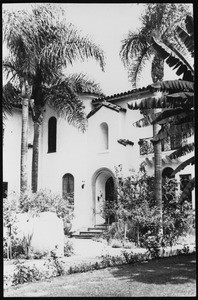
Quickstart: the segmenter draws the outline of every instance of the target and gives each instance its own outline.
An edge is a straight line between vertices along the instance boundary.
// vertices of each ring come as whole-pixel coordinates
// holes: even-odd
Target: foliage
[[[41,273],[38,268],[36,268],[35,264],[32,268],[24,265],[24,262],[17,261],[16,264],[16,270],[13,275],[12,284],[16,285],[18,284],[22,284],[27,282],[31,282],[40,280],[42,277]]]
[[[54,276],[59,276],[64,275],[65,271],[64,272],[63,262],[61,262],[59,258],[57,256],[55,251],[51,251],[50,256],[52,256],[48,259],[48,263],[51,264],[52,264],[52,265],[55,269],[56,275]]]
[[[187,200],[183,206],[178,201],[179,194],[178,191],[178,182],[174,179],[164,178],[162,185],[163,223],[163,234],[161,237],[158,231],[160,224],[158,210],[154,196],[154,178],[147,176],[143,165],[140,170],[136,175],[133,171],[130,176],[124,178],[121,173],[121,168],[117,168],[117,197],[115,202],[114,200],[114,212],[116,220],[108,229],[102,236],[111,244],[111,241],[117,247],[123,247],[126,238],[131,242],[135,242],[136,244],[147,248],[150,252],[152,256],[157,256],[160,247],[171,246],[177,242],[178,238],[189,231],[193,226],[193,214],[191,205]]]
[[[117,239],[111,239],[110,242],[110,246],[113,248],[122,248],[123,244],[122,244],[121,240]]]
[[[155,51],[153,47],[152,43],[150,43],[151,36],[160,36],[164,44],[169,45],[171,41],[172,45],[177,45],[177,49],[181,49],[181,45],[178,41],[177,35],[175,31],[176,26],[186,14],[190,12],[189,7],[185,4],[177,3],[179,4],[171,3],[148,3],[144,12],[141,17],[142,25],[137,31],[130,31],[127,37],[122,41],[122,45],[120,53],[121,58],[124,64],[128,70],[128,75],[133,87],[136,88],[136,83],[138,82],[142,75],[147,61],[151,61],[152,65],[152,76],[153,82],[163,79],[163,59]]]
[[[158,82],[151,85],[150,87],[152,91],[161,93],[160,97],[155,98],[155,96],[147,99],[144,99],[138,103],[134,102],[129,104],[129,109],[146,109],[163,108],[162,112],[154,118],[150,118],[150,124],[160,124],[161,128],[157,134],[153,138],[153,142],[163,140],[169,137],[175,137],[175,135],[179,135],[182,139],[190,137],[194,135],[195,118],[194,109],[194,70],[189,61],[188,57],[189,53],[194,58],[194,45],[193,18],[188,14],[185,19],[185,24],[186,30],[177,25],[175,32],[178,36],[178,43],[180,39],[181,50],[186,49],[185,56],[183,51],[180,52],[175,45],[162,43],[163,38],[161,37],[160,41],[152,36],[152,46],[155,50],[168,65],[175,70],[178,76],[182,75],[182,78],[178,80],[170,80]],[[194,151],[194,142],[183,145],[183,142],[178,149],[169,155],[170,160],[184,155],[190,152]],[[194,188],[195,184],[195,179],[193,178],[186,187],[180,197],[180,202],[183,203]],[[195,164],[193,157],[184,162],[175,170],[174,175],[183,168],[190,164]],[[149,125],[149,118],[147,118],[146,123],[141,122],[142,123]],[[140,121],[138,121],[137,126],[140,125]]]
[[[57,5],[40,3],[31,5],[31,9],[27,11],[25,9],[12,12],[5,10],[3,12],[3,40],[9,51],[9,56],[4,59],[3,64],[3,69],[7,76],[12,75],[8,83],[12,82],[15,87],[5,89],[4,103],[3,107],[7,108],[12,90],[15,88],[21,90],[21,80],[27,79],[30,86],[32,86],[32,93],[31,98],[34,99],[33,116],[33,121],[38,121],[42,112],[42,108],[47,101],[52,104],[63,115],[67,118],[68,122],[73,124],[85,130],[85,118],[83,110],[83,105],[78,96],[80,92],[97,92],[101,93],[99,86],[83,74],[74,74],[65,76],[63,68],[73,64],[77,60],[83,61],[89,58],[94,58],[99,64],[102,70],[104,70],[104,57],[103,52],[100,47],[94,44],[88,36],[83,36],[73,24],[67,22],[65,14],[62,8]]]
[[[3,198],[3,219],[4,233],[3,254],[4,258],[29,258],[30,254],[30,242],[31,236],[22,239],[17,236],[17,232],[18,230],[16,225],[17,215],[19,213],[23,213],[28,212],[32,215],[36,215],[42,212],[49,211],[56,212],[57,216],[63,220],[64,230],[64,234],[69,234],[71,226],[71,221],[73,217],[73,196],[62,198],[60,195],[51,193],[51,191],[47,190],[41,190],[36,193],[27,192],[19,195],[14,193],[7,198]],[[69,242],[65,244],[65,253],[67,256],[72,254],[72,246]],[[47,254],[45,253],[34,253],[30,255],[34,258],[41,258]]]
[[[73,199],[72,195],[68,196],[68,198],[65,194],[64,199],[58,194],[53,193],[49,190],[45,189],[41,189],[36,193],[27,192],[20,195],[20,211],[23,212],[30,212],[34,214],[36,214],[42,212],[49,211],[56,212],[57,216],[62,219],[63,219],[64,227],[64,233],[68,235],[71,227],[71,221],[73,217]]]
[[[74,255],[74,251],[73,244],[69,239],[66,239],[64,243],[64,256],[68,257],[72,255],[73,253]]]

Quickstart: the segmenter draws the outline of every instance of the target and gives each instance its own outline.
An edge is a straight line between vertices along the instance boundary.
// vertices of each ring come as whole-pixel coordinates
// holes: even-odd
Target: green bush
[[[65,271],[63,265],[63,261],[60,260],[57,256],[55,251],[51,251],[50,253],[50,257],[49,257],[47,262],[45,263],[45,267],[46,265],[48,269],[52,269],[52,268],[54,269],[53,276],[60,276],[65,274]]]
[[[71,221],[73,217],[73,204],[71,194],[67,197],[65,194],[64,198],[58,194],[53,193],[49,190],[45,189],[41,189],[36,193],[27,192],[27,193],[21,195],[19,200],[20,204],[20,211],[22,212],[26,212],[30,211],[36,214],[37,213],[48,211],[56,212],[56,213],[58,217],[63,219],[64,227],[64,233],[65,235],[69,235],[71,227]]]
[[[154,193],[154,177],[147,176],[144,166],[141,166],[140,171],[136,174],[133,170],[130,176],[124,178],[122,174],[122,167],[120,166],[116,169],[117,189],[117,193],[114,200],[114,208],[111,207],[111,215],[113,210],[113,212],[116,222],[112,223],[103,235],[103,236],[108,242],[112,239],[117,239],[121,241],[127,239],[132,242],[135,242],[137,246],[146,247],[152,251],[152,255],[157,255],[157,248],[156,244],[158,239],[157,235],[161,227],[161,220]],[[163,179],[162,194],[163,236],[160,240],[162,242],[161,247],[175,245],[179,237],[188,232],[193,232],[195,219],[193,213],[192,208],[190,203],[186,201],[181,206],[178,202],[178,184],[175,179],[170,179],[167,178]]]
[[[28,212],[32,215],[36,215],[42,212],[49,211],[56,212],[57,216],[63,220],[64,228],[64,234],[69,235],[71,227],[71,221],[73,217],[73,207],[72,196],[64,197],[64,200],[59,194],[54,194],[48,190],[39,190],[36,194],[29,191],[23,194],[19,194],[15,193],[11,194],[7,199],[3,199],[3,224],[5,231],[4,235],[3,250],[3,258],[30,258],[29,248],[30,240],[26,239],[20,240],[17,236],[16,219],[18,213],[23,213]],[[8,257],[8,247],[10,247],[7,243],[9,236],[11,240],[11,251],[9,251],[9,257]],[[43,257],[46,254],[36,253],[35,258]]]
[[[122,248],[123,246],[122,241],[117,239],[111,239],[109,243],[109,245],[113,248]]]
[[[35,266],[35,264],[32,268],[28,266],[26,266],[25,267],[24,262],[21,262],[17,261],[16,264],[16,270],[13,275],[12,284],[16,285],[18,284],[22,284],[27,282],[31,282],[40,280],[42,277],[41,273],[40,272]]]
[[[69,239],[66,239],[64,243],[64,256],[68,257],[72,255],[73,253],[74,255],[74,251],[73,244]]]

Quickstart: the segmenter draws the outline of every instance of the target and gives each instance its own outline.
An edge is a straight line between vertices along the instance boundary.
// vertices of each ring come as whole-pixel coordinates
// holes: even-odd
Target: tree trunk
[[[155,173],[155,197],[157,204],[159,215],[160,227],[160,231],[162,234],[162,158],[161,141],[158,141],[154,143],[154,157],[155,167],[154,165]],[[158,132],[160,128],[160,125],[156,124],[154,124],[153,127],[153,136],[155,136]]]
[[[40,128],[40,124],[38,122],[34,122],[34,136],[33,145],[32,162],[32,192],[35,193],[37,192],[38,180],[38,173],[39,155],[39,144]]]
[[[160,224],[160,228],[159,232],[162,233],[162,204],[162,158],[161,141],[159,141],[154,143],[154,159],[155,167],[154,165],[155,173],[155,198],[156,200],[159,213]],[[152,62],[151,72],[151,76],[154,84],[155,83],[159,81],[162,81],[164,76],[164,61],[160,56],[158,53],[156,53]],[[157,124],[153,124],[153,136],[155,136],[158,132],[161,127]],[[154,113],[156,113],[162,109],[154,109]]]
[[[22,125],[21,144],[21,169],[20,184],[20,188],[21,192],[25,192],[27,190],[28,186],[28,173],[27,169],[28,157],[28,113],[29,115],[28,108],[28,100],[27,98],[23,98],[22,101]]]
[[[21,143],[21,162],[20,169],[21,167],[20,174],[20,189],[23,194],[27,189],[28,187],[28,171],[27,167],[28,161],[28,130],[29,104],[29,99],[31,98],[32,90],[32,86],[30,86],[27,80],[24,80],[22,84],[22,89],[21,93],[22,97],[22,124]]]
[[[137,245],[139,248],[139,225],[138,223],[136,229],[137,227]]]
[[[33,150],[32,157],[32,192],[35,193],[37,192],[38,184],[38,175],[39,157],[39,144],[40,132],[40,128],[42,123],[43,117],[43,111],[42,107],[38,106],[36,106],[33,114],[34,128]]]

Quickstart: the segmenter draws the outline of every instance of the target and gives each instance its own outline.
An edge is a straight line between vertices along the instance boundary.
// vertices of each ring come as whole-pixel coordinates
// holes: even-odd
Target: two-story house
[[[152,126],[140,128],[134,127],[133,123],[137,121],[143,117],[139,110],[132,110],[128,108],[128,103],[140,99],[157,96],[147,87],[136,90],[132,90],[127,92],[99,98],[95,95],[91,94],[84,94],[80,96],[84,104],[88,123],[87,130],[83,133],[76,128],[68,124],[66,120],[57,116],[57,112],[46,104],[41,131],[39,161],[38,184],[38,189],[49,189],[53,192],[57,192],[63,195],[66,193],[74,193],[74,217],[72,230],[76,231],[104,223],[105,221],[101,214],[101,203],[107,199],[115,188],[116,183],[115,176],[115,167],[122,165],[123,176],[129,175],[131,170],[138,171],[141,162],[145,161],[148,175],[154,175],[153,147],[149,140],[153,133]],[[13,116],[8,116],[4,123],[3,152],[3,177],[4,187],[7,191],[8,196],[13,191],[19,191],[20,187],[20,158],[21,136],[21,107],[16,107],[13,111]],[[171,160],[167,157],[182,141],[176,140],[168,141],[162,145],[162,176],[168,176],[186,157]],[[190,165],[175,176],[181,183],[181,190],[188,179],[194,175],[194,168]],[[29,186],[31,182],[31,169],[33,134],[33,125],[30,111],[29,126]],[[194,208],[194,193],[192,193],[192,200]]]

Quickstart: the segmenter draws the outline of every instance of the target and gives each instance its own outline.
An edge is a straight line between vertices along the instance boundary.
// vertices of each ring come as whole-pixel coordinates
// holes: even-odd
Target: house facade
[[[78,231],[105,222],[101,212],[101,207],[105,200],[109,198],[116,187],[116,178],[115,167],[122,166],[123,177],[131,174],[131,170],[138,171],[141,163],[145,161],[147,173],[152,176],[154,172],[153,149],[149,139],[153,134],[152,126],[137,128],[132,124],[143,117],[139,110],[132,110],[128,108],[128,103],[150,97],[158,96],[147,88],[143,88],[105,97],[98,97],[92,94],[79,95],[84,104],[87,117],[87,130],[83,133],[73,126],[68,124],[67,120],[58,116],[55,110],[46,104],[43,121],[41,126],[39,158],[38,189],[48,189],[58,194],[74,193],[74,217],[72,231]],[[21,137],[21,109],[16,107],[13,111],[13,116],[8,116],[4,123],[3,148],[3,176],[4,188],[7,192],[7,198],[13,191],[20,192],[20,159]],[[171,142],[162,146],[162,158],[163,176],[168,176],[187,156],[172,160],[166,157],[180,145]],[[31,184],[31,170],[33,135],[33,125],[30,112],[29,120],[28,145],[28,173],[29,187]],[[194,168],[190,165],[176,175],[182,190],[182,182],[194,176]],[[192,202],[194,208],[194,195],[192,191]]]

